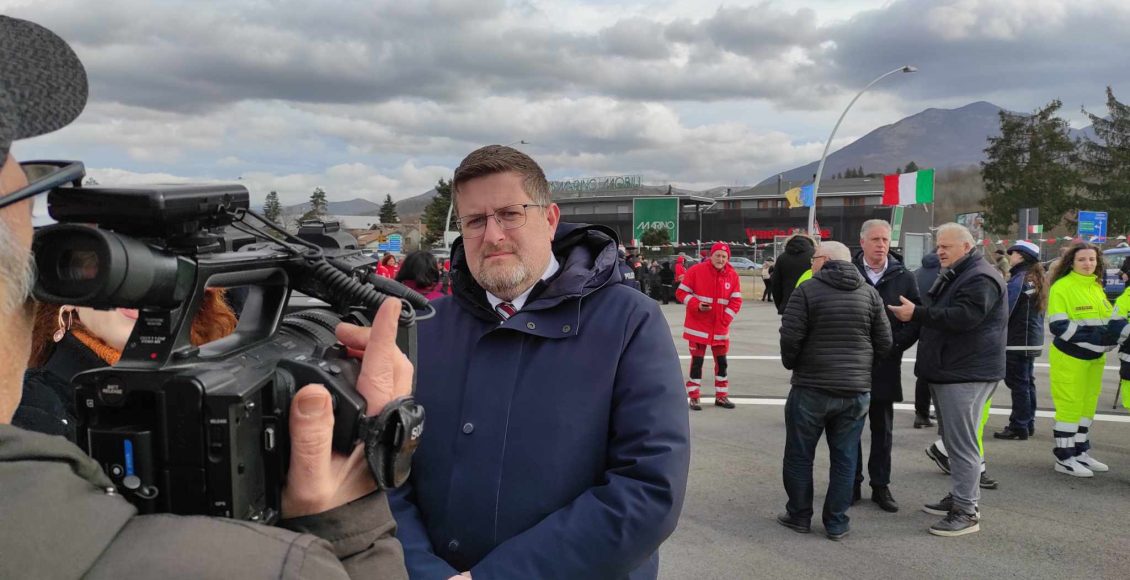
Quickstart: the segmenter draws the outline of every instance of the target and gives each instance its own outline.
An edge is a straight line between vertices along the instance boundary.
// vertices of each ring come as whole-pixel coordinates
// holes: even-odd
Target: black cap
[[[13,141],[45,134],[66,126],[80,114],[86,105],[88,89],[86,72],[78,57],[66,42],[49,30],[29,21],[0,16],[0,163],[6,158]]]

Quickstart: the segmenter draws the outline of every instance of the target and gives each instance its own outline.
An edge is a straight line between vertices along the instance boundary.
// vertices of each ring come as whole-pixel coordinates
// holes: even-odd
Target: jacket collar
[[[103,360],[71,334],[67,333],[62,340],[55,346],[55,350],[44,364],[44,369],[69,383],[75,375],[85,371],[108,366]]]
[[[887,257],[887,266],[879,280],[881,282],[902,272],[905,268],[901,261],[900,256],[892,252],[888,252]],[[867,270],[868,266],[865,262],[862,251],[854,253],[853,262],[866,282],[870,283],[870,279],[867,274]]]

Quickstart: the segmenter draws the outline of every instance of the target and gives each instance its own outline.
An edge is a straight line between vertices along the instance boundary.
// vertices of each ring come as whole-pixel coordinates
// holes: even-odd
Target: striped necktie
[[[508,319],[514,315],[517,311],[511,303],[507,302],[502,302],[496,306],[496,311],[501,315],[504,320]]]

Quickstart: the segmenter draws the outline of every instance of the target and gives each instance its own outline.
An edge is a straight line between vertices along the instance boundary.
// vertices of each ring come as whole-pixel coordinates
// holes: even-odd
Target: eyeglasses
[[[483,236],[488,224],[488,219],[493,218],[500,228],[504,230],[509,230],[522,227],[527,222],[527,209],[531,207],[546,207],[539,204],[514,204],[496,210],[489,214],[474,214],[460,217],[456,220],[456,224],[465,239],[471,239]]]
[[[812,258],[810,263],[814,265],[818,259],[824,259],[824,260],[828,259],[828,256],[821,255],[819,256],[815,256]]]
[[[85,176],[85,167],[81,161],[28,161],[19,163],[29,179],[29,184],[19,190],[0,196],[0,208],[16,203],[37,195],[48,192],[65,185],[69,184],[75,187],[81,186],[82,180]]]

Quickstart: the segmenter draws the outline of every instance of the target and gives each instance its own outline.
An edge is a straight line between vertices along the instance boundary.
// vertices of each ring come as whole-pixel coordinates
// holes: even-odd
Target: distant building
[[[685,246],[700,240],[749,244],[754,239],[762,247],[778,238],[807,228],[809,207],[789,208],[784,194],[789,188],[802,186],[801,182],[783,182],[744,188],[716,188],[702,193],[666,185],[645,185],[629,181],[626,186],[621,182],[616,187],[575,190],[555,188],[553,192],[554,201],[560,206],[563,221],[606,225],[615,230],[622,241],[630,245],[633,235],[633,200],[643,197],[673,197],[679,200],[678,241]],[[892,221],[893,207],[881,206],[883,178],[854,178],[822,181],[817,201],[816,218],[824,238],[842,242],[856,248],[860,229],[865,220],[877,218]],[[907,247],[907,234],[926,234],[929,230],[932,215],[922,205],[904,208],[899,247]],[[914,237],[911,245],[921,245],[922,237]],[[746,252],[736,249],[737,254],[752,253],[751,248]],[[608,182],[612,178],[598,178]]]

